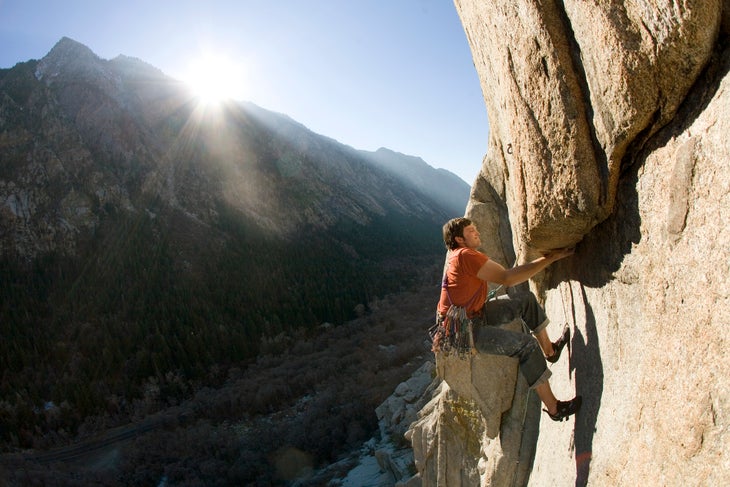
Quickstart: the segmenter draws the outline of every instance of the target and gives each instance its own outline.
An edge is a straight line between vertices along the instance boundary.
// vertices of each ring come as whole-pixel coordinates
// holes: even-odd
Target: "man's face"
[[[481,246],[480,234],[474,224],[470,224],[463,229],[463,237],[456,237],[456,241],[461,245],[459,246],[475,249]]]

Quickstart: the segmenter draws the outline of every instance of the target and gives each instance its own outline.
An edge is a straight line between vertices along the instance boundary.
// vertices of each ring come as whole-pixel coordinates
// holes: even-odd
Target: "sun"
[[[206,104],[217,104],[227,100],[242,100],[245,93],[245,74],[241,65],[233,62],[226,56],[222,54],[206,54],[195,59],[190,63],[184,79],[196,97]]]

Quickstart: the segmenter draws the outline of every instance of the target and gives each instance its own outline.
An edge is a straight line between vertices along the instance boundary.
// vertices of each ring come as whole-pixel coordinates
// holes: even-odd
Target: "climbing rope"
[[[570,321],[575,329],[576,322],[575,317],[575,309],[573,303],[572,288],[570,284],[570,281],[566,281],[567,288],[571,304],[572,313],[570,313]],[[568,305],[567,307],[565,294],[563,290],[562,282],[560,286],[560,291],[563,310],[566,324],[568,324],[569,320]]]

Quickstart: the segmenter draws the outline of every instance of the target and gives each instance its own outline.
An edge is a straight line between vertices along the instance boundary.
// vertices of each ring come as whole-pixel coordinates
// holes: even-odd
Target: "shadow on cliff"
[[[599,288],[616,279],[615,275],[622,265],[624,259],[641,240],[641,220],[637,187],[640,163],[628,167],[619,181],[615,211],[610,217],[596,227],[580,242],[573,257],[557,265],[549,286],[554,289],[565,285],[568,280],[580,285],[569,286],[569,296],[561,294],[566,321],[574,323],[585,320],[582,327],[574,326],[571,344],[570,369],[575,381],[576,393],[583,397],[583,404],[575,419],[574,441],[576,469],[575,487],[588,486],[593,450],[593,442],[604,389],[604,373],[597,321],[592,305],[585,292],[584,288]],[[584,309],[585,317],[576,317],[576,307]]]
[[[576,392],[583,396],[583,404],[581,410],[576,417],[574,434],[576,467],[576,487],[585,487],[588,482],[593,449],[593,437],[596,430],[596,424],[602,398],[604,375],[595,317],[591,306],[581,288],[581,294],[586,315],[585,322],[586,336],[584,337],[579,329],[575,328],[575,334],[572,340],[572,350],[570,366],[575,375]]]
[[[632,143],[623,159],[621,173],[618,184],[615,205],[612,215],[592,229],[577,246],[575,255],[571,258],[566,278],[580,282],[588,288],[599,288],[614,280],[614,273],[620,269],[624,258],[641,239],[640,228],[641,223],[637,188],[639,171],[649,155],[686,131],[696,119],[707,107],[719,88],[721,82],[730,71],[730,39],[723,35],[717,44],[715,52],[705,68],[688,92],[672,120],[645,141]]]
[[[617,193],[615,210],[611,216],[595,227],[584,238],[576,248],[576,252],[566,263],[567,267],[566,278],[576,281],[589,288],[601,288],[615,279],[615,274],[621,267],[625,256],[631,253],[634,246],[640,242],[641,238],[640,226],[641,222],[637,188],[639,163],[629,167],[625,174],[620,178]]]

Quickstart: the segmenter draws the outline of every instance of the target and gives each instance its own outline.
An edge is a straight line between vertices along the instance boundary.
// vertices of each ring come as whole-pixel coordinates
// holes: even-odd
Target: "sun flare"
[[[196,59],[190,63],[185,80],[196,97],[206,104],[219,103],[225,100],[242,100],[245,92],[245,74],[242,67],[223,55],[217,54],[207,54]]]

